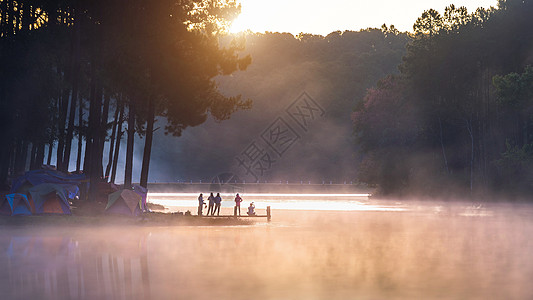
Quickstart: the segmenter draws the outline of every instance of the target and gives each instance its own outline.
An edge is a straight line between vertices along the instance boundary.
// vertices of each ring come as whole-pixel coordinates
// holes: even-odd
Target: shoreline
[[[25,226],[29,227],[54,226],[72,226],[95,227],[118,226],[141,226],[143,227],[156,226],[243,226],[252,225],[255,221],[238,218],[206,218],[193,215],[187,215],[169,214],[155,212],[145,213],[137,217],[133,217],[109,214],[93,215],[43,215],[21,216],[0,216],[0,227],[21,227]]]

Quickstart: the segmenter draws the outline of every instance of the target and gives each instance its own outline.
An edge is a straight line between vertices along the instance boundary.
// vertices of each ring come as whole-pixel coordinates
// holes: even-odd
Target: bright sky
[[[457,6],[466,6],[469,12],[473,12],[479,7],[487,8],[491,6],[497,7],[497,0],[330,0],[326,1],[312,0],[240,0],[242,7],[242,13],[234,22],[230,30],[232,32],[237,32],[249,29],[255,32],[289,32],[296,35],[302,32],[325,35],[336,30],[352,30],[356,31],[370,27],[380,28],[382,24],[393,25],[401,31],[412,31],[412,26],[416,20],[424,11],[432,8],[442,13],[445,7],[451,4]]]

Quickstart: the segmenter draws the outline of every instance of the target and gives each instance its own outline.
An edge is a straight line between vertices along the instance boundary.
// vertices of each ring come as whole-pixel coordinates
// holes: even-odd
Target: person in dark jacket
[[[240,205],[243,200],[242,199],[237,192],[235,199],[235,202],[234,215],[237,215],[237,210],[238,212],[239,217],[241,213],[240,212]]]
[[[218,192],[217,195],[214,199],[215,207],[213,212],[212,214],[213,216],[216,211],[218,217],[220,210],[222,200],[220,195]]]
[[[208,205],[209,203],[207,214],[208,216],[211,213],[212,216],[214,213],[214,202],[215,198],[213,194],[214,193],[210,193],[210,196],[208,198]]]

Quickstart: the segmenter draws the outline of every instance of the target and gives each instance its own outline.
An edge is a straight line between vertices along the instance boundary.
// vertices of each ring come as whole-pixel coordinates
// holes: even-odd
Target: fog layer
[[[0,236],[0,287],[8,299],[25,299],[39,297],[43,299],[83,298],[224,299],[529,299],[533,296],[530,280],[533,264],[530,255],[533,249],[530,237],[533,232],[532,206],[493,205],[488,207],[476,205],[430,203],[426,201],[420,204],[409,204],[404,212],[273,211],[273,221],[269,224],[259,221],[252,226],[232,227],[121,227],[5,229]]]
[[[341,181],[354,179],[356,161],[350,116],[355,105],[362,100],[367,89],[374,85],[380,77],[390,73],[395,73],[403,55],[407,38],[405,34],[388,34],[376,29],[357,32],[332,33],[326,37],[305,35],[298,39],[289,34],[270,33],[245,35],[245,54],[251,54],[252,63],[246,71],[218,78],[219,88],[224,94],[231,95],[241,94],[245,98],[253,100],[253,109],[234,113],[229,121],[216,122],[211,119],[198,127],[188,128],[180,138],[164,136],[163,130],[156,131],[150,169],[150,181],[209,180],[221,173],[230,172],[237,174],[240,179],[250,181],[299,180],[319,182],[323,180]],[[265,134],[281,121],[286,125],[279,130],[288,129],[292,135],[284,138],[297,138],[293,143],[288,143],[276,153],[272,147],[264,142]],[[254,143],[261,147],[263,154],[270,151],[270,158],[262,157],[263,170],[253,163],[254,174],[237,160]],[[308,116],[304,128],[290,113],[291,104],[297,102],[304,92],[313,103],[314,115],[300,106]],[[163,126],[164,121],[160,120],[156,126]],[[299,108],[292,106],[293,114]],[[142,149],[136,152],[141,157]]]

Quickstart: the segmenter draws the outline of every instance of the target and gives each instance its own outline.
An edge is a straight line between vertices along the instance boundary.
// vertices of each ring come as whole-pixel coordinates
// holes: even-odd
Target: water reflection
[[[149,278],[146,239],[146,234],[133,233],[122,229],[106,229],[106,234],[99,234],[93,230],[79,229],[72,231],[67,231],[63,228],[50,228],[31,233],[17,229],[11,230],[4,230],[0,239],[0,243],[5,251],[1,258],[2,264],[6,267],[0,272],[1,289],[8,299],[31,299],[37,296],[47,299],[95,299],[109,297],[120,299],[132,298],[132,294],[144,299],[150,298]]]
[[[0,234],[0,286],[4,299],[261,299],[533,299],[533,288],[529,282],[533,272],[533,241],[533,211],[531,205],[474,205],[473,204],[413,203],[397,203],[404,211],[310,211],[277,210],[271,223],[260,220],[250,226],[213,227],[171,226],[133,226],[117,227],[101,226],[61,228],[3,228]]]

